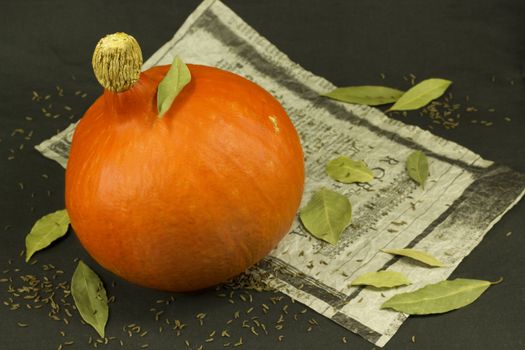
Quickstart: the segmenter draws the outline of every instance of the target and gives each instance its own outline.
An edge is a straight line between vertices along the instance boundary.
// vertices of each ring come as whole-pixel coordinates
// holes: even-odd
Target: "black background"
[[[194,350],[201,343],[205,349],[224,349],[225,338],[216,337],[213,343],[203,343],[213,329],[221,331],[236,310],[245,310],[250,306],[238,299],[231,305],[212,290],[186,295],[175,295],[176,301],[167,307],[166,314],[172,319],[186,320],[189,325],[184,334],[177,338],[169,329],[159,336],[150,308],[169,294],[134,287],[104,271],[88,257],[72,233],[36,256],[37,265],[26,265],[19,256],[27,232],[38,217],[64,206],[63,194],[64,172],[56,163],[42,157],[32,147],[69,124],[68,113],[54,119],[43,116],[40,103],[31,101],[32,91],[52,95],[56,105],[68,104],[73,109],[75,121],[101,91],[92,74],[90,63],[92,51],[99,38],[108,33],[124,31],[134,35],[141,45],[146,59],[170,38],[199,2],[190,1],[0,1],[0,187],[0,277],[42,273],[41,265],[51,263],[64,270],[64,280],[69,279],[76,265],[72,258],[80,257],[99,273],[117,302],[112,304],[107,334],[125,340],[125,348],[137,349],[146,342],[153,349],[186,349],[186,339]],[[447,78],[455,82],[449,91],[463,99],[467,94],[478,111],[467,117],[453,131],[434,124],[433,133],[457,142],[490,159],[524,172],[525,90],[525,1],[496,0],[396,1],[370,0],[348,1],[240,1],[224,1],[247,22],[302,66],[338,85],[382,84],[400,88],[409,87],[403,76],[412,73],[420,80],[431,77]],[[451,276],[494,280],[503,275],[505,282],[491,288],[475,303],[463,309],[437,316],[410,317],[385,349],[525,349],[524,205],[522,201],[490,231],[482,242]],[[293,315],[305,308],[285,298],[266,315],[259,308],[274,294],[254,294],[255,311],[250,315],[257,315],[267,324],[270,335],[254,336],[237,321],[229,327],[233,344],[243,334],[243,349],[372,349],[373,345],[310,310],[293,321]],[[11,310],[0,303],[0,349],[56,349],[63,341],[74,340],[75,344],[63,348],[88,349],[87,338],[96,334],[74,315],[69,325],[49,319],[45,310]],[[121,328],[131,322],[151,331],[147,336],[129,338]],[[430,118],[411,113],[398,119],[429,129]],[[272,326],[285,304],[289,304],[284,330],[278,332]],[[0,283],[0,300],[5,301],[9,296],[7,283]],[[199,326],[194,316],[200,312],[208,313],[203,327]],[[472,119],[492,121],[491,127],[470,123]],[[313,318],[320,324],[307,333],[308,320]],[[64,88],[65,96],[60,99],[55,94],[56,84]],[[121,348],[116,339],[103,348]],[[87,92],[85,99],[73,94],[78,89]],[[26,135],[10,134],[17,128],[23,128]],[[23,139],[33,129],[31,141]],[[28,323],[29,327],[18,327],[17,322]],[[279,334],[285,335],[282,343],[277,340]]]

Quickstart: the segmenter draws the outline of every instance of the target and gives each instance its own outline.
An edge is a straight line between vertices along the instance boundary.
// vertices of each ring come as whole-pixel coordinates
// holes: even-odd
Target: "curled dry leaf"
[[[336,244],[341,234],[344,230],[351,222],[352,214],[350,201],[344,196],[336,192],[322,187],[321,189],[314,193],[308,203],[300,212],[300,218],[304,226],[310,233],[316,237],[332,244]]]
[[[412,292],[398,294],[387,300],[381,307],[383,309],[390,308],[403,313],[420,315],[442,313],[463,307],[475,301],[492,283],[487,281],[470,279],[456,279],[443,281],[435,284],[431,284]]]
[[[159,116],[162,116],[170,107],[176,97],[191,80],[191,74],[188,68],[180,58],[176,55],[168,72],[164,78],[159,84],[157,94],[157,107]]]
[[[366,273],[358,277],[350,283],[353,285],[369,285],[378,288],[390,288],[404,285],[408,285],[411,283],[406,276],[402,273],[394,271],[379,271],[377,272],[372,272]]]
[[[361,161],[355,161],[345,156],[341,156],[328,162],[326,166],[326,171],[329,176],[333,179],[340,182],[345,183],[364,182],[368,182],[372,181],[374,177],[372,171],[368,167],[365,162]]]
[[[424,188],[425,181],[428,177],[429,173],[428,162],[427,158],[423,152],[419,151],[414,151],[408,156],[406,163],[406,167],[408,175],[414,180],[418,183]]]
[[[71,292],[76,306],[83,320],[92,326],[102,338],[105,336],[105,326],[107,322],[109,312],[107,294],[102,282],[96,273],[83,262],[79,261],[78,265],[73,275],[71,285]]]
[[[435,267],[443,267],[444,265],[443,263],[431,255],[425,252],[413,249],[407,248],[401,249],[382,249],[383,252],[395,255],[405,256],[423,263],[430,266]]]
[[[403,95],[403,91],[392,88],[381,86],[351,86],[345,87],[337,88],[329,92],[321,95],[323,96],[340,101],[350,103],[367,105],[372,106],[385,104],[395,102]]]
[[[30,232],[25,238],[26,252],[26,262],[28,262],[33,254],[38,251],[49,246],[52,242],[65,235],[68,229],[70,221],[67,211],[64,209],[46,215],[41,218],[35,223]]]
[[[422,81],[405,92],[389,110],[389,111],[402,110],[414,110],[423,107],[433,100],[443,95],[452,82],[444,79],[433,78]]]

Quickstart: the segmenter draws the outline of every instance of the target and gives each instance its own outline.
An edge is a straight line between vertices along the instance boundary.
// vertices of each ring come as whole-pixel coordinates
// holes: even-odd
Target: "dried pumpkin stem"
[[[92,60],[92,63],[95,75],[100,84],[107,90],[114,92],[122,92],[128,90],[139,79],[142,63],[142,55],[140,47],[135,38],[125,33],[119,32],[105,36],[100,40],[95,48]]]

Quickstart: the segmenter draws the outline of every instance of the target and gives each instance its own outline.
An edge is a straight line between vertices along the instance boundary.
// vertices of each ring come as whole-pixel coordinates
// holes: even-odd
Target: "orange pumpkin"
[[[230,72],[202,65],[188,65],[192,80],[178,95],[167,112],[159,118],[156,101],[158,85],[171,66],[159,66],[129,77],[129,61],[136,61],[138,45],[132,37],[119,33],[111,39],[120,46],[118,55],[98,52],[98,64],[94,58],[95,72],[106,90],[87,111],[77,126],[73,139],[66,172],[66,205],[74,231],[84,247],[98,263],[124,279],[143,286],[172,291],[188,291],[212,286],[238,274],[267,255],[289,230],[301,200],[304,182],[304,163],[299,138],[285,111],[276,99],[258,85]],[[97,73],[97,64],[107,65],[102,70]],[[141,62],[132,62],[140,68]],[[120,64],[120,71],[113,73]]]

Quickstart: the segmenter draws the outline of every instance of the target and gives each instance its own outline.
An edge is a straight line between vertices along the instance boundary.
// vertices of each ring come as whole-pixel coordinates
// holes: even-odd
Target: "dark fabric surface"
[[[0,16],[0,256],[0,279],[11,277],[15,282],[24,274],[43,275],[43,264],[52,264],[65,272],[57,280],[69,280],[76,265],[74,258],[81,258],[97,271],[117,301],[112,305],[107,335],[118,337],[102,347],[109,349],[122,348],[117,340],[122,339],[127,349],[140,349],[144,343],[153,349],[197,349],[202,343],[205,349],[224,349],[224,343],[231,342],[230,348],[243,336],[243,349],[372,349],[371,344],[311,311],[301,314],[304,307],[285,298],[274,306],[271,302],[272,293],[253,293],[253,305],[236,297],[233,305],[212,290],[185,295],[174,295],[176,301],[164,307],[171,323],[178,318],[189,325],[180,337],[166,323],[160,335],[154,313],[161,309],[155,300],[169,298],[170,294],[134,287],[106,272],[89,258],[72,232],[48,249],[36,254],[36,265],[26,265],[18,254],[24,247],[24,238],[37,218],[64,206],[63,192],[64,172],[60,166],[38,154],[32,147],[79,118],[101,91],[92,74],[90,63],[92,51],[99,38],[108,33],[124,31],[136,36],[146,59],[169,39],[198,3],[193,1],[113,2],[75,1],[1,1]],[[457,128],[448,130],[416,112],[396,117],[409,124],[415,124],[469,148],[487,158],[525,173],[525,119],[525,3],[521,0],[418,1],[244,1],[224,1],[245,20],[299,64],[338,85],[382,84],[400,88],[409,87],[403,76],[413,73],[419,79],[438,77],[453,80],[452,92],[456,100],[464,105],[467,94],[476,111],[462,116]],[[487,235],[483,241],[451,276],[494,280],[503,275],[504,282],[489,289],[478,301],[464,309],[441,315],[409,318],[385,349],[525,349],[525,305],[524,204],[519,202]],[[48,308],[28,310],[25,300],[18,311],[0,303],[0,349],[57,349],[62,342],[72,340],[76,343],[63,348],[89,349],[88,338],[96,335],[89,326],[82,325],[75,313],[69,324],[48,318]],[[33,90],[52,95],[53,111],[68,104],[74,113],[72,120],[64,109],[59,118],[46,117],[40,109],[47,106],[31,100]],[[270,334],[257,336],[241,326],[243,319],[258,315]],[[122,327],[132,323],[139,324],[148,335],[129,337]],[[0,282],[0,299],[10,305],[9,282]],[[288,313],[283,330],[276,330],[274,325],[286,304]],[[231,340],[216,335],[213,342],[204,342],[214,329],[219,333],[228,328]],[[200,327],[195,318],[200,311],[207,314],[204,325]],[[241,311],[241,319],[226,325],[237,310]],[[56,98],[56,85],[64,88],[65,96]],[[472,120],[493,122],[491,126],[473,124]],[[262,313],[262,303],[270,305],[268,314]],[[308,330],[310,318],[319,323]],[[78,90],[86,92],[88,96],[74,95]],[[248,315],[244,312],[252,306],[256,309]],[[32,129],[31,140],[24,139]],[[276,338],[285,335],[281,343]]]

